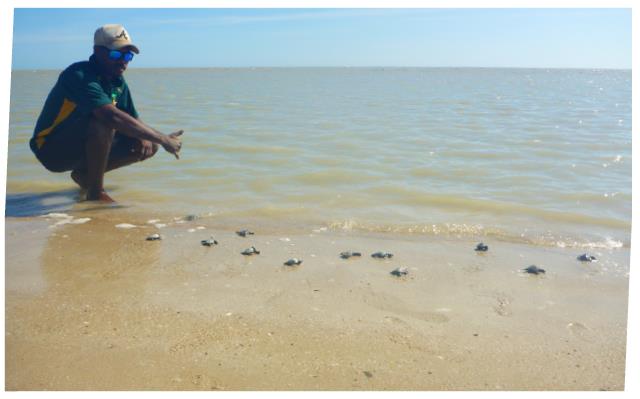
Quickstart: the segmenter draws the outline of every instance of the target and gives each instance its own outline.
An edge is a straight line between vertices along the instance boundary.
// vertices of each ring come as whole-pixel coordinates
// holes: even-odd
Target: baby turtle
[[[219,243],[211,237],[210,239],[205,240],[201,240],[201,245],[206,246],[211,246],[216,245]]]
[[[408,274],[409,273],[408,268],[404,267],[399,267],[390,272],[390,274],[396,276],[396,277],[400,277]]]
[[[236,234],[242,237],[246,237],[248,235],[254,235],[254,232],[252,232],[248,230],[239,230],[241,231],[237,231]]]
[[[525,269],[522,270],[526,272],[526,273],[533,274],[537,275],[541,273],[546,273],[546,271],[545,270],[540,268],[535,265],[531,265]]]
[[[360,257],[362,253],[358,252],[347,251],[345,252],[340,253],[340,257],[344,259],[348,259],[352,257]]]
[[[284,265],[289,266],[296,266],[301,264],[302,262],[302,260],[301,259],[293,258],[285,262],[284,261]]]
[[[481,252],[485,252],[488,251],[488,246],[482,242],[481,242],[476,246],[475,251]]]
[[[198,216],[193,214],[192,214],[185,216],[183,219],[186,221],[194,221],[198,219]]]
[[[259,251],[254,247],[253,246],[241,252],[241,254],[248,256],[250,256],[256,254],[260,254],[260,251]]]
[[[392,253],[384,252],[376,252],[371,255],[371,257],[376,258],[382,259],[387,258],[392,258],[393,256],[393,254]]]
[[[161,240],[162,238],[158,233],[150,235],[145,239],[148,241],[152,241]]]
[[[582,254],[576,258],[580,261],[583,262],[592,262],[597,261],[596,257],[585,253],[586,254]]]

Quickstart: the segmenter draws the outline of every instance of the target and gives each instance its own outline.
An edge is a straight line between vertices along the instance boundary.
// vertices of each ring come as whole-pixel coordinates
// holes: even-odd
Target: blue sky
[[[627,9],[16,9],[14,14],[13,69],[61,69],[76,61],[87,59],[91,52],[93,33],[98,26],[107,23],[123,23],[141,50],[130,67],[238,67],[261,66],[435,66],[589,68],[631,68],[631,11]]]

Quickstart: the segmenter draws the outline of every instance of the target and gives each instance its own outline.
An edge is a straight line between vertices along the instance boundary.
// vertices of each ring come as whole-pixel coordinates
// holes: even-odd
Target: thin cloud
[[[149,25],[227,25],[253,23],[263,23],[289,21],[314,20],[325,19],[363,17],[389,16],[391,12],[395,13],[402,11],[406,12],[408,10],[378,9],[365,9],[363,10],[334,10],[318,12],[283,13],[279,14],[261,15],[225,15],[202,17],[196,17],[174,18],[145,20],[140,22]]]
[[[88,34],[80,35],[61,35],[58,33],[41,33],[39,34],[29,34],[25,35],[19,34],[14,34],[13,40],[15,44],[23,44],[46,43],[68,43],[85,42],[88,40],[92,39],[92,35]]]

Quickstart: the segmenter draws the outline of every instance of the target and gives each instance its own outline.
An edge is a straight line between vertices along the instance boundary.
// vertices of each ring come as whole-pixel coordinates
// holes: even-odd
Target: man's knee
[[[115,134],[115,129],[108,126],[96,118],[92,116],[89,120],[88,131],[89,137],[95,140],[106,142],[112,142]]]

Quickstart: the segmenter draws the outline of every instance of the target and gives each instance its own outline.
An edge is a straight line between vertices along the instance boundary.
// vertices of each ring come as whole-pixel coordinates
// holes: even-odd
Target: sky
[[[631,69],[631,9],[180,9],[34,9],[16,8],[14,16],[12,69],[62,69],[74,62],[87,59],[91,53],[94,30],[105,23],[122,23],[141,51],[129,67],[270,67],[353,66],[470,67],[597,68]]]

